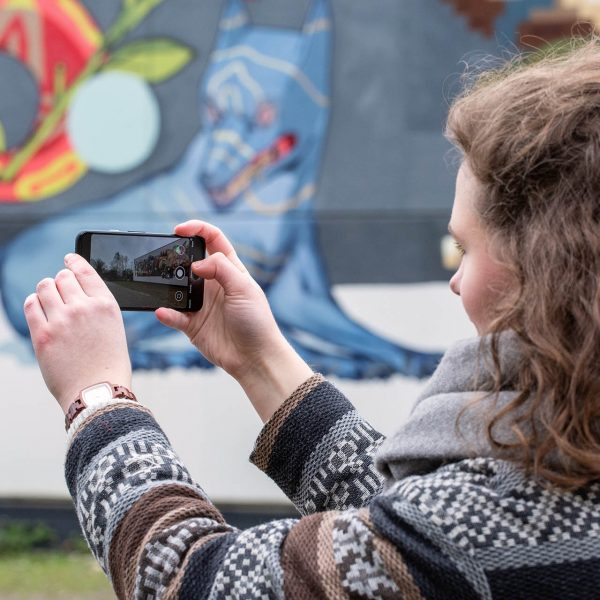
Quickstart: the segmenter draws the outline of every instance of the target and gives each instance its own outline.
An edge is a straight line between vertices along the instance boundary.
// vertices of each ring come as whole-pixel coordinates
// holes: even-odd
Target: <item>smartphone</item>
[[[122,310],[133,311],[147,311],[162,307],[167,307],[182,311],[198,311],[202,306],[203,301],[204,279],[193,276],[190,264],[205,257],[205,243],[202,237],[182,237],[166,234],[109,230],[111,231],[82,231],[76,238],[76,253],[88,260],[110,289]]]

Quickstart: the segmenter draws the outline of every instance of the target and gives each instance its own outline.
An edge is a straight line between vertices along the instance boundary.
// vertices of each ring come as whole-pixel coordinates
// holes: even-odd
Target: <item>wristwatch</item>
[[[84,409],[114,398],[124,398],[135,401],[137,400],[134,394],[126,387],[106,382],[101,382],[82,389],[77,398],[70,404],[65,416],[65,428],[67,431],[74,420]]]

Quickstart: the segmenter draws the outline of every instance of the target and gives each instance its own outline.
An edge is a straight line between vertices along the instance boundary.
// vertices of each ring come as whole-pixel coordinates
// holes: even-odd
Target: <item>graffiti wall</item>
[[[446,288],[454,258],[443,250],[457,166],[441,133],[448,102],[460,81],[461,61],[511,50],[528,39],[533,46],[592,28],[600,13],[592,0],[459,1],[455,0],[379,0],[371,4],[341,0],[213,0],[0,0],[0,149],[0,361],[9,416],[0,427],[3,441],[15,452],[0,459],[0,495],[65,495],[59,463],[63,448],[58,411],[48,397],[33,360],[22,310],[23,301],[42,277],[56,274],[82,229],[115,229],[169,233],[178,222],[200,217],[222,227],[267,295],[283,333],[314,368],[333,378],[373,423],[388,432],[407,415],[415,395],[446,346],[454,339],[474,333]],[[245,462],[260,425],[236,385],[193,350],[183,336],[160,325],[151,313],[124,314],[138,396],[153,408],[181,454],[217,499],[264,501],[281,500],[279,493]],[[218,423],[231,420],[232,410],[240,419],[225,430]]]

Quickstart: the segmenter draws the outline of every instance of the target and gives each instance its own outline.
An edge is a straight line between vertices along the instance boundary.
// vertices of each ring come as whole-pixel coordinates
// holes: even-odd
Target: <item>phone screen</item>
[[[196,278],[191,272],[191,263],[204,257],[205,250],[204,241],[201,237],[179,237],[174,235],[125,232],[92,232],[79,233],[76,243],[76,251],[89,261],[105,282],[115,297],[122,310],[153,310],[159,307],[168,307],[180,310],[198,310],[202,304],[203,280]]]

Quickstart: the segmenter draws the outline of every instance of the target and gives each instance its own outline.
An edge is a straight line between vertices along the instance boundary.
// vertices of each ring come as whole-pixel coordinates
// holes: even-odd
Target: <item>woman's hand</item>
[[[239,381],[262,418],[265,422],[286,397],[311,375],[312,371],[290,346],[278,328],[262,289],[252,278],[239,259],[232,245],[220,229],[202,221],[189,221],[175,227],[175,234],[181,236],[200,236],[205,239],[208,253],[207,258],[192,265],[194,274],[205,279],[204,302],[202,309],[197,312],[180,312],[162,307],[156,311],[157,318],[164,324],[184,332],[203,355],[214,364],[221,367]]]
[[[65,412],[82,389],[99,382],[104,381],[131,388],[131,368],[122,316],[116,301],[104,282],[86,260],[75,254],[65,256],[65,269],[60,271],[54,279],[48,278],[40,281],[35,292],[26,298],[24,305],[24,311],[38,363],[47,386]]]

